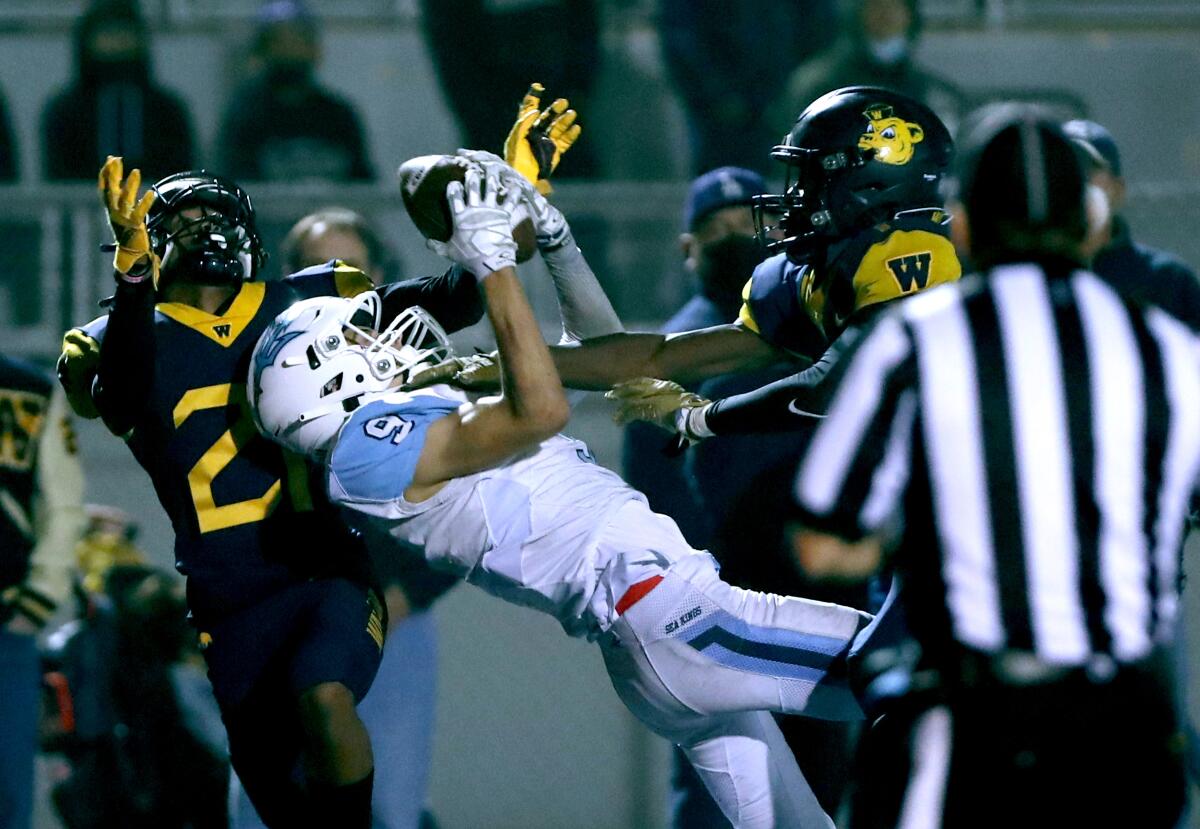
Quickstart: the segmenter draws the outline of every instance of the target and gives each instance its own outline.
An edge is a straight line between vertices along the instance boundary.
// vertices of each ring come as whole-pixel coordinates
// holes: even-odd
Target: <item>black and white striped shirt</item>
[[[1186,510],[1200,467],[1200,340],[1182,324],[1158,309],[1133,306],[1090,272],[1017,263],[911,299],[871,330],[849,355],[831,405],[800,465],[795,495],[809,525],[851,538],[876,532],[897,516],[904,522],[895,564],[904,579],[910,628],[927,650],[960,646],[982,652],[1023,651],[1055,665],[1083,665],[1097,655],[1135,662],[1171,636],[1177,608],[1176,578]]]

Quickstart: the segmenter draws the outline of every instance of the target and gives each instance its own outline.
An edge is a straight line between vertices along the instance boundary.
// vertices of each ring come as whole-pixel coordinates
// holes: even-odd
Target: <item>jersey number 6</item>
[[[213,480],[234,458],[240,449],[258,436],[246,406],[244,387],[239,384],[235,393],[233,384],[221,384],[188,390],[173,410],[174,425],[178,429],[195,411],[227,407],[231,402],[240,409],[234,422],[200,458],[188,473],[188,480],[196,512],[200,532],[204,533],[263,520],[270,514],[280,494],[281,482],[276,479],[260,497],[219,505],[215,503],[212,487]],[[312,509],[303,461],[285,453],[290,493],[297,510]]]

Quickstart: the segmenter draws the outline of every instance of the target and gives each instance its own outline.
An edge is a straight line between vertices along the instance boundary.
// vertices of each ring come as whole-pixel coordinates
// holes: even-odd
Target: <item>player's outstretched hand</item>
[[[439,384],[449,384],[466,390],[486,392],[500,390],[500,369],[497,354],[493,352],[452,358],[415,373],[405,385],[404,390],[413,390]]]
[[[466,171],[463,182],[452,181],[447,186],[446,194],[453,228],[450,239],[445,242],[429,239],[426,244],[431,250],[461,265],[481,280],[492,273],[516,265],[517,245],[513,238],[511,225],[513,212],[521,199],[520,193],[512,189],[503,194],[497,174],[493,171],[487,173],[473,166]]]
[[[650,422],[669,432],[682,435],[692,441],[698,440],[708,435],[695,433],[689,426],[688,420],[692,410],[707,405],[710,401],[685,389],[675,382],[652,378],[639,378],[618,384],[605,394],[606,398],[618,404],[613,420],[620,426],[636,420]]]
[[[541,84],[534,82],[529,88],[519,106],[517,118],[504,142],[504,158],[544,195],[549,195],[552,189],[548,179],[558,165],[562,156],[577,140],[581,132],[581,126],[576,123],[577,113],[569,107],[569,101],[559,98],[542,110],[541,99],[545,90]]]
[[[505,190],[517,189],[529,207],[533,220],[539,250],[548,251],[560,248],[571,231],[561,211],[550,203],[535,186],[506,161],[495,154],[485,151],[460,148],[455,154],[478,165],[487,173],[495,172]]]
[[[125,177],[122,157],[108,156],[99,174],[98,181],[99,194],[108,216],[114,239],[114,268],[122,280],[135,283],[151,278],[157,282],[159,263],[157,255],[151,250],[146,224],[146,216],[157,195],[154,190],[147,190],[139,199],[137,194],[141,181],[140,170],[134,169]]]

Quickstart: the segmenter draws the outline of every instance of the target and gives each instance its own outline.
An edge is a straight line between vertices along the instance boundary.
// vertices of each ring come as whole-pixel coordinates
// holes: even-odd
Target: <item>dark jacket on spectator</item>
[[[182,100],[154,83],[149,50],[149,34],[135,6],[121,2],[100,2],[78,21],[74,34],[76,74],[73,83],[49,100],[43,112],[43,171],[48,180],[94,180],[107,155],[123,155],[126,169],[141,168],[144,181],[153,181],[172,172],[189,169],[195,164],[192,128],[188,112]],[[115,24],[126,24],[140,33],[140,50],[136,57],[118,62],[98,60],[87,47],[98,28]]]
[[[1119,217],[1113,219],[1112,242],[1097,254],[1092,264],[1092,270],[1116,289],[1139,302],[1157,305],[1195,330],[1200,331],[1200,281],[1192,270],[1174,255],[1133,241],[1127,223]]]

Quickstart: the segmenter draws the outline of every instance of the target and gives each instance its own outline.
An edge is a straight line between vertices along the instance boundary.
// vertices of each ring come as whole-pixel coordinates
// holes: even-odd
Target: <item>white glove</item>
[[[451,182],[447,187],[446,195],[450,210],[453,232],[449,241],[427,240],[428,249],[457,263],[474,274],[480,280],[505,267],[516,267],[517,245],[512,236],[511,216],[521,199],[521,193],[510,187],[502,202],[497,202],[502,190],[497,172],[491,170],[484,175],[479,169],[468,168],[463,183]]]
[[[494,172],[499,178],[502,187],[507,191],[519,190],[530,211],[534,224],[539,249],[544,251],[557,249],[565,242],[571,231],[562,212],[550,203],[532,183],[500,157],[487,151],[464,149],[459,149],[456,154],[477,164],[488,174]]]

